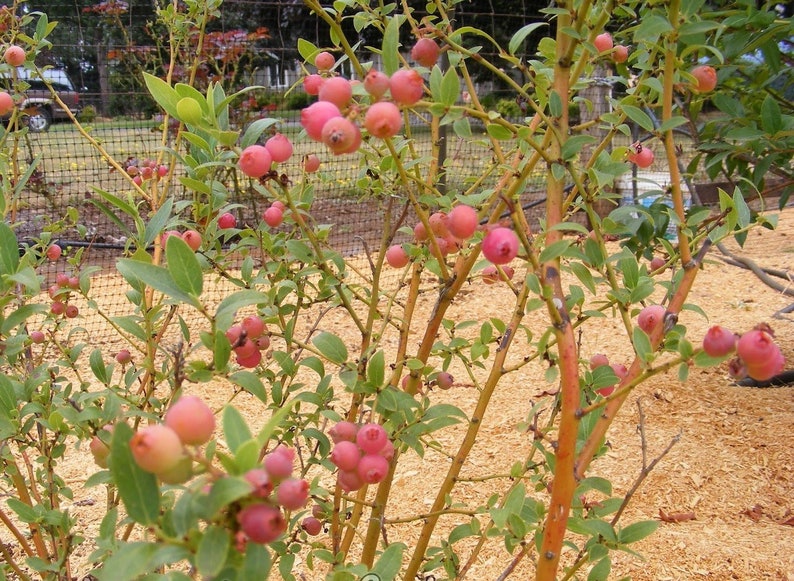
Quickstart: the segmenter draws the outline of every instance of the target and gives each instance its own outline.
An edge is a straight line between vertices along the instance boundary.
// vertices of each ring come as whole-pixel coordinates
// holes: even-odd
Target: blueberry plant
[[[127,250],[116,266],[126,286],[127,314],[110,316],[93,302],[92,271],[52,242],[58,229],[80,221],[73,211],[21,249],[15,231],[15,201],[30,172],[16,164],[13,149],[26,130],[13,123],[17,93],[0,93],[0,106],[13,117],[0,156],[5,221],[0,227],[1,362],[0,457],[4,495],[1,577],[64,579],[89,572],[96,579],[226,579],[301,578],[359,579],[471,578],[480,554],[498,561],[505,579],[523,561],[539,580],[610,577],[612,553],[654,533],[656,522],[620,522],[627,499],[614,495],[610,481],[589,474],[591,465],[604,451],[609,426],[638,384],[671,369],[685,382],[690,368],[730,362],[732,373],[764,379],[781,371],[785,361],[768,327],[734,331],[715,325],[704,338],[687,336],[686,321],[704,312],[685,300],[712,245],[772,219],[750,211],[743,197],[747,184],[720,195],[719,208],[685,207],[686,185],[696,168],[680,168],[676,133],[720,87],[721,35],[734,34],[743,15],[782,19],[750,2],[709,14],[701,1],[660,3],[560,0],[542,11],[547,22],[525,25],[502,47],[483,30],[454,27],[454,2],[429,2],[422,12],[393,4],[336,1],[331,7],[307,0],[308,9],[330,31],[331,47],[300,41],[305,91],[318,99],[302,111],[298,139],[287,138],[275,118],[236,127],[229,112],[256,87],[229,94],[216,82],[201,90],[166,76],[145,75],[146,85],[165,115],[181,124],[173,141],[166,131],[158,158],[124,166],[78,125],[78,129],[128,182],[127,191],[97,191],[98,205],[127,236]],[[528,366],[541,366],[549,387],[524,410],[526,439],[508,472],[489,474],[486,494],[459,493],[480,429],[499,416],[491,400]],[[356,188],[383,207],[380,242],[362,260],[346,258],[311,212],[327,178],[323,169],[351,158],[359,169]],[[617,207],[606,216],[596,210],[632,165],[649,166],[656,155],[670,170],[669,205]],[[627,89],[597,121],[605,136],[600,141],[569,120],[569,108],[600,63],[613,67]],[[93,534],[65,506],[73,493],[60,468],[64,458],[79,454],[94,458],[96,470],[84,485],[106,489],[105,515]],[[454,192],[443,187],[442,130],[482,143],[494,161]],[[394,484],[404,459],[427,454],[440,476],[429,507],[394,502]],[[158,13],[180,55],[219,8],[219,1],[170,3]],[[514,300],[501,316],[459,321],[448,313],[465,285],[502,285]],[[526,114],[517,122],[482,107],[470,69],[482,66],[512,90]],[[43,13],[8,17],[7,40],[22,47],[22,65],[30,68],[53,26]],[[107,322],[125,347],[112,354],[90,346],[77,329],[78,301]],[[582,340],[608,316],[619,320],[630,361],[586,351]],[[767,145],[790,139],[792,115],[771,90],[754,139]],[[747,159],[743,143],[720,142],[720,148],[703,149],[709,166],[730,172]],[[545,179],[545,217],[530,222],[519,199],[531,177]],[[247,187],[268,204],[259,222],[237,223],[234,194]],[[746,28],[742,43],[774,52],[789,26]],[[464,385],[477,391],[473,407],[440,402],[439,394]],[[243,391],[257,401],[264,421],[255,428],[234,403]],[[381,46],[360,47],[344,34],[350,18],[358,31],[376,30]],[[68,269],[42,294],[40,271],[59,260]],[[628,146],[631,122],[651,132],[652,139]],[[201,393],[226,392],[226,404],[213,411]],[[536,54],[524,54],[526,40],[542,34]],[[229,289],[218,302],[209,298],[212,283]],[[343,312],[344,335],[327,321]],[[527,318],[546,321],[541,333],[531,331]],[[738,98],[723,96],[721,110],[737,107]],[[458,428],[454,445],[436,435]],[[404,524],[415,524],[418,536],[403,538]],[[298,145],[311,151],[289,166]],[[416,145],[429,132],[430,155]],[[337,73],[346,60],[356,79]],[[5,59],[15,66],[20,55],[8,50]]]

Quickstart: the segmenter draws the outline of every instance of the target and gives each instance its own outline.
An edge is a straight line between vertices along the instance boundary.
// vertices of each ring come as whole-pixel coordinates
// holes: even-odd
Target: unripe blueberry
[[[233,325],[226,331],[225,335],[228,340],[233,347],[239,346],[242,342],[241,338],[243,334],[243,330],[241,325]]]
[[[164,232],[161,238],[161,243],[163,247],[167,244],[167,239],[171,236],[176,236],[181,237],[181,233],[179,231],[175,230],[169,230]]]
[[[237,515],[237,520],[241,527],[242,531],[251,541],[262,544],[271,542],[279,538],[285,531],[287,527],[287,523],[280,509],[274,507],[267,504],[254,504],[244,507]]]
[[[385,259],[390,266],[394,268],[403,268],[408,264],[409,260],[408,254],[402,246],[403,245],[395,244],[388,248],[385,254]]]
[[[271,452],[266,455],[264,459],[264,467],[272,478],[277,481],[290,477],[292,475],[295,453],[294,449],[288,447],[283,445],[279,445]]]
[[[322,140],[331,150],[335,154],[351,153],[358,149],[361,141],[361,136],[360,131],[356,125],[348,119],[343,117],[335,117],[328,120],[323,127],[321,132]]]
[[[319,169],[320,165],[320,159],[314,154],[309,154],[304,156],[303,163],[303,169],[308,173],[314,173]]]
[[[596,390],[596,393],[605,397],[607,397],[613,393],[615,391],[616,387],[615,385],[610,385],[612,386],[607,386],[600,388]]]
[[[26,55],[25,51],[22,47],[15,45],[11,45],[5,50],[4,55],[4,60],[10,65],[15,67],[23,65],[25,61]]]
[[[327,101],[318,101],[301,110],[301,123],[310,138],[318,141],[322,141],[322,131],[325,124],[331,119],[337,117],[341,117],[341,112],[337,106]]]
[[[484,268],[482,272],[483,281],[487,284],[493,284],[503,279],[495,265],[491,265]],[[509,265],[502,265],[501,270],[504,276],[507,280],[511,280],[515,274],[515,270]]]
[[[110,449],[106,443],[97,435],[94,435],[89,444],[89,449],[97,466],[104,469],[108,467],[108,463],[107,460],[110,454]],[[112,426],[105,426],[102,430],[112,431]]]
[[[60,300],[55,300],[51,305],[50,312],[55,315],[63,315],[66,309],[66,305]]]
[[[505,227],[498,227],[489,231],[484,238],[482,242],[482,252],[485,258],[494,264],[501,265],[508,263],[517,256],[519,247],[519,241],[517,236],[513,230]]]
[[[447,228],[452,235],[461,240],[465,240],[472,236],[476,230],[479,223],[476,210],[470,206],[462,204],[458,204],[448,213]]]
[[[69,278],[66,286],[74,290],[78,290],[80,286],[80,282],[79,277],[75,276],[73,276],[69,277]]]
[[[275,228],[281,225],[283,221],[283,211],[279,208],[275,206],[271,206],[266,210],[263,213],[262,217],[264,222],[270,227]]]
[[[39,344],[44,343],[46,337],[43,332],[39,330],[34,331],[30,332],[29,336],[32,343]]]
[[[696,83],[693,87],[694,91],[699,93],[710,92],[714,90],[717,84],[717,75],[715,69],[708,65],[701,65],[694,68],[690,73],[696,78]]]
[[[241,170],[245,175],[254,178],[258,178],[269,172],[272,164],[272,158],[270,152],[263,146],[255,144],[245,148],[241,154],[238,163]]]
[[[303,518],[301,525],[301,529],[305,530],[308,535],[313,536],[319,535],[322,531],[322,522],[313,516]]]
[[[389,463],[384,457],[377,453],[373,454],[366,454],[362,456],[358,464],[357,470],[358,474],[362,481],[368,484],[374,484],[382,481],[387,475],[389,468]]]
[[[453,386],[454,382],[454,378],[450,373],[446,372],[440,372],[436,378],[436,383],[439,388],[443,390],[449,389]]]
[[[640,312],[638,316],[638,326],[649,335],[657,325],[661,324],[665,316],[666,310],[662,305],[649,305]]]
[[[361,456],[361,452],[357,444],[346,440],[342,440],[334,445],[334,447],[329,457],[330,461],[341,470],[346,471],[355,470]]]
[[[272,492],[274,488],[268,472],[262,468],[254,468],[245,473],[244,478],[251,484],[253,489],[251,494],[256,497],[266,499]]]
[[[607,356],[600,353],[596,353],[590,357],[589,364],[591,370],[595,370],[597,368],[602,366],[609,365],[609,360]]]
[[[334,443],[338,443],[344,441],[355,442],[358,426],[352,422],[344,421],[340,421],[329,430],[329,435]]]
[[[184,97],[177,102],[176,107],[177,114],[180,120],[188,124],[195,125],[201,122],[203,114],[200,103],[191,97]]]
[[[368,94],[378,99],[382,97],[390,87],[390,79],[386,74],[378,70],[372,69],[366,75],[363,82],[363,85]]]
[[[383,447],[388,439],[386,431],[380,424],[373,423],[369,423],[361,426],[358,431],[356,437],[356,442],[361,450],[366,454],[377,454]]]
[[[402,389],[411,395],[415,395],[417,392],[421,392],[423,388],[423,383],[420,379],[416,379],[416,386],[411,390],[410,386],[412,378],[411,378],[410,374],[404,377],[401,381],[401,385]]]
[[[737,336],[729,330],[719,325],[715,325],[710,327],[704,336],[703,343],[703,349],[710,357],[721,357],[731,353],[736,349]]]
[[[414,236],[416,241],[419,242],[427,240],[428,236],[426,227],[422,222],[418,222],[414,228]]]
[[[197,251],[201,245],[202,239],[201,234],[195,230],[186,230],[181,236],[182,238],[193,251]]]
[[[333,103],[341,109],[348,104],[352,97],[352,88],[349,80],[343,77],[333,77],[325,80],[320,89],[318,95],[319,100]]]
[[[365,115],[364,126],[371,135],[383,139],[395,136],[400,131],[403,122],[402,115],[396,105],[387,101],[380,101],[370,106]]]
[[[335,57],[330,52],[324,51],[319,53],[315,57],[315,63],[314,63],[318,70],[323,71],[327,71],[334,67],[335,61]]]
[[[306,480],[293,478],[288,478],[280,483],[276,490],[276,499],[278,503],[288,510],[296,510],[302,508],[307,503],[309,496],[309,485]]]
[[[244,318],[241,324],[242,329],[245,331],[248,339],[255,339],[261,336],[266,330],[266,325],[263,319],[257,315],[251,315]]]
[[[271,343],[270,339],[267,335],[263,335],[256,338],[254,342],[257,348],[260,352],[268,349]]]
[[[280,133],[277,133],[266,141],[265,146],[270,153],[273,161],[277,163],[282,163],[288,160],[291,156],[293,152],[293,146],[290,140],[284,135]]]
[[[132,358],[131,353],[128,349],[122,349],[115,355],[115,359],[120,365],[125,365],[131,362]]]
[[[241,357],[238,355],[236,355],[236,360],[239,365],[243,367],[251,369],[257,367],[262,359],[262,352],[257,349],[248,357]]]
[[[626,366],[622,364],[610,364],[613,371],[618,378],[620,380],[624,379],[628,374],[628,370]]]
[[[660,257],[654,257],[650,263],[650,267],[651,271],[657,271],[663,268],[666,264],[665,258]]]
[[[728,371],[730,376],[735,379],[739,380],[747,377],[748,374],[746,365],[742,359],[738,356],[731,359],[728,364]]]
[[[218,227],[222,229],[226,229],[235,228],[237,224],[236,218],[233,213],[226,212],[218,217]]]
[[[321,88],[325,80],[323,77],[317,74],[311,74],[304,77],[303,82],[304,89],[307,94],[312,95],[318,95]]]
[[[400,69],[391,76],[390,83],[390,87],[392,98],[399,104],[407,106],[411,106],[418,102],[422,97],[424,92],[422,77],[413,69]]]
[[[612,55],[613,61],[617,63],[623,63],[627,61],[628,57],[629,51],[628,47],[621,45],[615,45]]]
[[[599,34],[594,40],[594,45],[600,54],[601,53],[611,50],[614,46],[613,41],[611,34],[604,32],[606,33]]]
[[[364,484],[363,480],[360,477],[357,470],[349,471],[342,471],[340,470],[337,475],[337,482],[341,489],[347,492],[359,490]]]
[[[191,395],[185,395],[172,404],[166,413],[164,421],[166,425],[175,431],[184,444],[193,445],[201,445],[209,441],[214,431],[216,423],[215,417],[210,408],[199,397]]]
[[[4,91],[0,91],[0,116],[4,116],[11,112],[14,107],[14,103],[13,99],[10,94]]]
[[[189,480],[193,475],[193,460],[188,456],[183,456],[175,466],[167,470],[157,473],[157,477],[162,483],[175,485],[177,484],[181,484]]]
[[[172,429],[164,425],[149,425],[138,430],[132,437],[129,443],[134,460],[144,470],[155,474],[167,471],[176,466],[184,456],[183,445],[177,433]]]
[[[427,38],[420,38],[411,49],[411,58],[416,62],[425,67],[432,67],[437,61],[440,53],[440,49],[438,45],[433,39]]]

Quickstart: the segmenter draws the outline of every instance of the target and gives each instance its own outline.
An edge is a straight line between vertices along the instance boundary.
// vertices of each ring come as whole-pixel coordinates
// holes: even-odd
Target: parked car
[[[19,103],[19,107],[23,114],[23,119],[27,124],[31,132],[38,132],[47,131],[54,120],[68,119],[67,111],[54,100],[50,86],[67,107],[76,115],[80,109],[80,103],[79,94],[65,70],[49,68],[41,71],[41,76],[22,67],[18,67],[16,71],[18,80],[22,82],[22,87],[27,86],[23,92],[24,97]],[[13,93],[13,78],[11,72],[3,70],[0,74],[0,88]]]

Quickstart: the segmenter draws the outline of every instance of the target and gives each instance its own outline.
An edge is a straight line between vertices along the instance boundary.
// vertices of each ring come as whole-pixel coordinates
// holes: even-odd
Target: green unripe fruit
[[[188,124],[192,124],[194,125],[200,123],[203,115],[201,105],[195,99],[188,97],[184,97],[177,102],[176,109],[180,120]]]

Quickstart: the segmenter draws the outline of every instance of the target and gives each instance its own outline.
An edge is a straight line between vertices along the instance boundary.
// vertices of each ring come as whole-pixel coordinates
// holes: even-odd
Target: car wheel
[[[36,112],[28,117],[28,126],[31,132],[45,132],[50,128],[52,121],[51,114],[47,108],[39,108]]]

